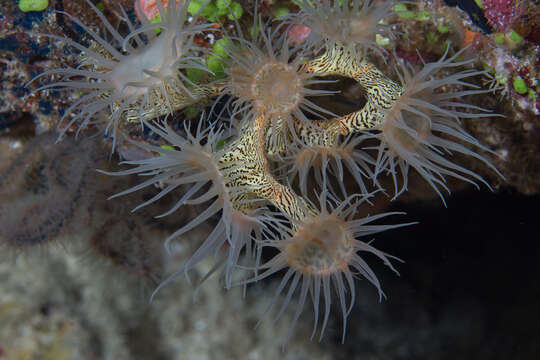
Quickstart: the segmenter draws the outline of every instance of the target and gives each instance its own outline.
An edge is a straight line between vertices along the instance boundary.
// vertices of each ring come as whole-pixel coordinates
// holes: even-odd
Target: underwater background
[[[147,212],[130,212],[134,206],[156,194],[149,189],[116,202],[105,199],[128,186],[130,180],[107,177],[92,170],[109,166],[109,144],[101,145],[87,139],[77,144],[71,137],[56,145],[54,130],[59,118],[79,95],[51,91],[33,92],[37,85],[24,86],[41,72],[78,62],[79,54],[57,40],[33,36],[29,32],[53,34],[82,39],[83,29],[55,11],[64,11],[97,28],[99,20],[83,0],[45,2],[43,10],[30,11],[15,0],[2,0],[0,10],[0,228],[9,229],[12,218],[29,209],[22,201],[34,201],[32,209],[47,209],[63,219],[62,223],[40,231],[47,234],[30,243],[9,243],[0,231],[0,359],[404,359],[538,359],[540,355],[540,245],[538,209],[540,205],[540,91],[540,9],[536,1],[419,1],[395,18],[402,37],[393,50],[398,57],[420,64],[417,49],[424,59],[437,60],[449,43],[456,51],[469,45],[469,54],[477,57],[477,68],[490,70],[484,86],[500,89],[474,98],[474,103],[506,117],[466,122],[463,127],[497,154],[490,159],[505,177],[504,181],[470,158],[461,161],[486,179],[494,191],[451,180],[446,209],[427,184],[409,179],[409,191],[395,202],[383,197],[376,202],[377,211],[403,211],[416,225],[375,235],[377,247],[406,261],[398,264],[399,278],[379,264],[373,265],[388,298],[379,303],[378,294],[367,281],[357,281],[356,304],[349,318],[345,344],[341,344],[341,317],[334,310],[323,341],[310,340],[314,314],[305,311],[284,351],[277,339],[287,333],[295,311],[291,305],[278,322],[264,321],[255,328],[266,303],[280,283],[276,278],[249,286],[245,296],[240,286],[226,291],[215,276],[205,281],[194,296],[194,283],[214,266],[205,260],[194,271],[192,284],[182,277],[162,289],[150,304],[149,298],[156,285],[188,259],[196,248],[195,241],[211,232],[211,225],[196,228],[175,245],[172,257],[164,253],[163,240],[192,214],[179,213],[156,225],[150,217],[171,204],[159,204]],[[43,176],[54,178],[65,173],[82,173],[78,188],[69,193],[42,192]],[[278,9],[294,12],[299,8],[290,1],[260,0],[257,11],[264,17],[271,17]],[[118,3],[134,18],[133,1],[103,1],[95,2],[111,22],[118,16]],[[51,165],[51,171],[29,176],[28,168]],[[239,1],[246,14],[253,14],[255,1]],[[26,190],[38,194],[30,198],[22,193]],[[342,90],[345,94],[351,85],[344,83]]]

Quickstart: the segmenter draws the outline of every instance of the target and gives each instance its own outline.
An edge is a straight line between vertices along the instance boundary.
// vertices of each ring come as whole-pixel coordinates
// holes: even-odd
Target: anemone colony
[[[440,60],[425,64],[419,72],[405,63],[396,69],[399,82],[392,81],[367,58],[385,55],[375,41],[377,34],[393,38],[391,19],[394,1],[351,0],[335,1],[297,1],[302,11],[287,16],[274,23],[264,22],[254,11],[252,36],[245,36],[239,23],[226,37],[223,76],[217,77],[203,64],[210,51],[196,45],[196,36],[214,29],[197,15],[188,16],[189,0],[182,5],[170,0],[165,6],[158,0],[161,22],[142,21],[140,28],[128,21],[129,34],[123,37],[89,1],[108,34],[97,34],[74,17],[66,15],[86,31],[90,45],[84,46],[70,39],[61,39],[81,51],[82,63],[75,68],[54,69],[44,74],[61,78],[40,88],[82,91],[80,98],[70,107],[58,124],[62,136],[78,125],[78,131],[99,127],[113,142],[113,151],[129,140],[127,129],[146,127],[159,137],[161,146],[145,142],[135,143],[149,154],[144,159],[125,159],[130,169],[107,174],[118,176],[138,174],[147,180],[112,197],[118,197],[154,185],[161,190],[134,210],[178,193],[177,203],[159,218],[180,210],[183,205],[197,204],[205,210],[166,239],[166,245],[209,219],[217,224],[183,268],[159,286],[165,285],[209,256],[216,258],[215,272],[222,276],[226,287],[252,283],[282,272],[283,278],[266,311],[272,310],[283,292],[285,297],[276,317],[280,317],[296,292],[300,292],[294,324],[310,296],[315,314],[314,332],[322,337],[330,314],[334,291],[343,317],[343,337],[347,319],[355,302],[355,277],[362,276],[375,286],[381,298],[384,294],[378,278],[360,254],[372,253],[394,271],[393,257],[360,240],[367,235],[409,224],[385,225],[372,223],[393,213],[357,218],[357,208],[377,190],[385,190],[379,180],[388,175],[394,182],[394,199],[407,190],[409,169],[414,168],[444,201],[441,189],[449,191],[444,179],[451,176],[474,184],[486,181],[477,174],[451,161],[453,152],[472,156],[499,173],[477,150],[488,151],[460,127],[460,119],[493,116],[487,110],[461,102],[463,96],[487,92],[464,80],[483,72],[469,69],[473,60],[457,60],[463,52],[448,55],[448,50]],[[310,99],[317,96],[332,96],[334,92],[323,89],[330,75],[354,79],[365,97],[365,104],[358,110],[340,117]],[[214,101],[206,116],[191,122],[174,120],[179,111],[191,104],[210,104]],[[190,70],[207,71],[209,81],[193,81],[186,75]],[[261,260],[262,251],[269,246],[278,254],[265,263]],[[294,27],[304,29],[305,39],[294,38],[288,33]],[[354,189],[344,183],[347,177],[355,180]],[[323,315],[319,326],[319,310]]]

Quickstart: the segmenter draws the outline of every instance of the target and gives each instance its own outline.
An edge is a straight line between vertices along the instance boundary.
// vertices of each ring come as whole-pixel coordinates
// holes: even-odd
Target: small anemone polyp
[[[394,34],[390,26],[382,21],[392,15],[392,9],[395,3],[391,1],[362,0],[313,2],[308,0],[299,0],[298,3],[302,10],[296,17],[295,21],[310,28],[311,32],[308,38],[308,42],[313,44],[324,43],[330,48],[337,44],[345,45],[350,50],[354,52],[361,47],[362,51],[369,49],[380,52],[374,36],[378,34],[393,38]]]

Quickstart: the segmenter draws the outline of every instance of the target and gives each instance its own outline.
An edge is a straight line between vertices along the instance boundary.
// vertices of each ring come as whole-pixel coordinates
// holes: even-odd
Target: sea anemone
[[[357,184],[361,194],[365,194],[369,193],[365,183],[367,179],[372,179],[374,175],[372,168],[376,161],[366,152],[360,149],[359,146],[366,139],[366,135],[357,135],[353,137],[349,136],[334,146],[310,145],[304,145],[296,151],[289,157],[284,159],[288,167],[288,180],[292,185],[297,177],[300,190],[304,196],[308,196],[308,187],[310,170],[313,169],[314,178],[321,191],[325,183],[332,196],[338,196],[332,184],[336,183],[340,186],[341,194],[347,197],[347,190],[345,186],[345,178],[349,173]],[[328,178],[329,173],[333,178]]]
[[[156,155],[147,159],[121,162],[137,167],[117,172],[102,172],[109,175],[119,176],[137,174],[143,176],[151,176],[151,178],[112,196],[116,198],[150,186],[157,186],[161,188],[160,192],[132,210],[136,211],[156,201],[169,194],[182,191],[184,185],[192,184],[169,211],[155,217],[160,218],[173,213],[183,205],[202,205],[207,207],[200,214],[168,237],[165,241],[166,248],[170,248],[170,243],[197,226],[219,214],[219,220],[211,233],[180,271],[176,273],[158,287],[156,291],[180,275],[185,274],[203,259],[212,254],[218,256],[223,248],[228,244],[227,256],[217,262],[225,265],[225,285],[229,288],[232,280],[232,271],[239,262],[242,252],[248,260],[256,257],[256,248],[251,246],[254,238],[260,239],[267,226],[265,218],[260,215],[266,210],[261,201],[254,199],[245,200],[242,196],[249,191],[248,187],[235,184],[235,172],[240,165],[231,167],[221,163],[220,159],[226,150],[217,148],[223,137],[223,132],[210,126],[203,130],[204,120],[202,116],[193,135],[185,122],[186,137],[179,135],[164,121],[160,123],[146,124],[152,131],[166,141],[168,145],[160,147],[142,143],[136,145]]]
[[[402,213],[385,213],[354,220],[354,216],[360,204],[367,199],[368,195],[362,196],[354,195],[328,210],[328,191],[323,191],[320,197],[320,209],[319,215],[301,222],[291,220],[292,228],[279,223],[276,231],[279,235],[279,240],[268,240],[261,246],[275,248],[279,252],[275,257],[259,267],[260,274],[243,282],[244,284],[262,280],[282,270],[287,269],[275,294],[264,311],[263,318],[276,304],[277,300],[286,287],[290,283],[281,307],[274,318],[275,322],[283,313],[295,292],[300,286],[300,298],[287,339],[289,338],[307,300],[309,293],[313,303],[315,318],[312,339],[318,329],[319,309],[321,302],[321,294],[324,301],[324,317],[320,331],[321,340],[329,318],[332,300],[331,288],[333,287],[338,297],[343,319],[343,342],[346,334],[346,322],[354,304],[356,296],[354,278],[359,275],[366,278],[377,289],[380,301],[384,296],[381,285],[376,275],[359,253],[364,252],[371,253],[384,262],[393,272],[398,273],[389,260],[397,258],[375,248],[368,242],[364,242],[356,238],[411,224],[387,225],[369,225],[374,221],[390,215]]]
[[[261,116],[272,122],[272,128],[273,134],[279,136],[288,130],[294,135],[293,117],[307,125],[311,124],[305,112],[319,118],[333,114],[308,99],[307,97],[329,95],[336,93],[332,91],[310,89],[313,85],[327,82],[327,80],[320,80],[317,73],[308,73],[303,70],[304,54],[300,48],[290,48],[288,41],[282,37],[278,31],[266,25],[259,19],[256,23],[257,30],[253,40],[249,41],[240,37],[231,37],[225,49],[228,56],[225,72],[228,77],[229,81],[223,85],[223,92],[233,98],[232,105],[232,116],[245,112],[244,118],[252,119]]]
[[[358,50],[362,53],[368,50],[373,50],[380,54],[380,47],[376,42],[376,34],[390,38],[395,38],[390,24],[386,24],[382,21],[392,15],[392,9],[396,2],[390,0],[382,2],[374,0],[322,0],[318,1],[298,0],[298,4],[301,9],[300,13],[292,15],[286,22],[302,25],[312,29],[306,41],[306,46],[316,46],[325,45],[329,50],[337,45],[344,47],[356,55]]]
[[[158,0],[158,7],[162,21],[151,23],[147,20],[137,29],[129,19],[122,7],[120,9],[131,32],[123,37],[90,0],[85,0],[101,20],[102,24],[112,38],[110,42],[73,16],[64,12],[60,12],[84,30],[91,37],[90,46],[85,46],[73,40],[52,34],[37,34],[66,42],[70,46],[81,51],[83,61],[75,68],[68,68],[49,70],[39,75],[34,79],[48,75],[59,76],[59,80],[41,87],[37,90],[51,89],[83,92],[81,97],[67,109],[58,124],[62,136],[73,124],[79,123],[79,131],[97,121],[96,115],[103,111],[108,111],[108,123],[104,132],[115,140],[119,122],[125,116],[125,111],[136,109],[132,120],[137,121],[149,112],[151,117],[173,112],[174,103],[190,97],[195,98],[186,85],[193,85],[181,71],[187,68],[206,69],[200,65],[194,53],[200,49],[193,43],[193,36],[208,28],[211,24],[197,25],[197,16],[186,25],[188,1],[177,7],[176,1],[169,1],[166,10]],[[75,115],[69,120],[70,113]]]
[[[408,183],[408,171],[411,166],[421,175],[444,201],[440,188],[450,192],[445,183],[445,175],[466,181],[478,187],[475,181],[482,182],[491,189],[488,183],[478,174],[452,162],[448,157],[456,153],[474,157],[485,164],[501,177],[500,172],[483,156],[463,144],[465,143],[483,151],[492,152],[461,128],[460,118],[480,118],[500,116],[480,107],[456,101],[466,96],[491,92],[463,80],[486,72],[475,70],[463,70],[447,76],[437,74],[443,71],[471,64],[475,59],[455,61],[465,49],[448,58],[448,49],[438,61],[424,64],[423,69],[417,73],[409,66],[401,65],[397,70],[403,89],[403,93],[392,106],[383,112],[382,122],[378,127],[379,133],[372,135],[380,140],[375,175],[386,173],[392,176],[395,189],[395,197],[406,191]],[[398,177],[401,172],[402,183],[400,188]]]

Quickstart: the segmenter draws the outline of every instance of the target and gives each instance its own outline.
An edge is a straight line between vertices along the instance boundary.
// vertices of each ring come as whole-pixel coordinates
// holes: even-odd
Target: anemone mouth
[[[302,77],[298,73],[296,67],[286,63],[276,62],[269,62],[260,67],[260,68],[254,76],[251,86],[251,91],[254,102],[254,106],[258,112],[267,114],[271,116],[282,115],[286,115],[291,113],[298,108],[303,99],[304,86]]]
[[[351,236],[346,230],[345,223],[336,216],[328,215],[315,220],[310,224],[297,231],[291,240],[285,247],[284,251],[287,255],[287,261],[291,268],[306,275],[330,275],[337,272],[345,271],[354,253],[353,240]]]
[[[382,131],[389,147],[392,151],[402,157],[406,157],[408,153],[418,152],[420,148],[425,145],[432,134],[431,129],[431,123],[430,118],[413,115],[407,118],[395,119],[387,119],[382,126]]]

